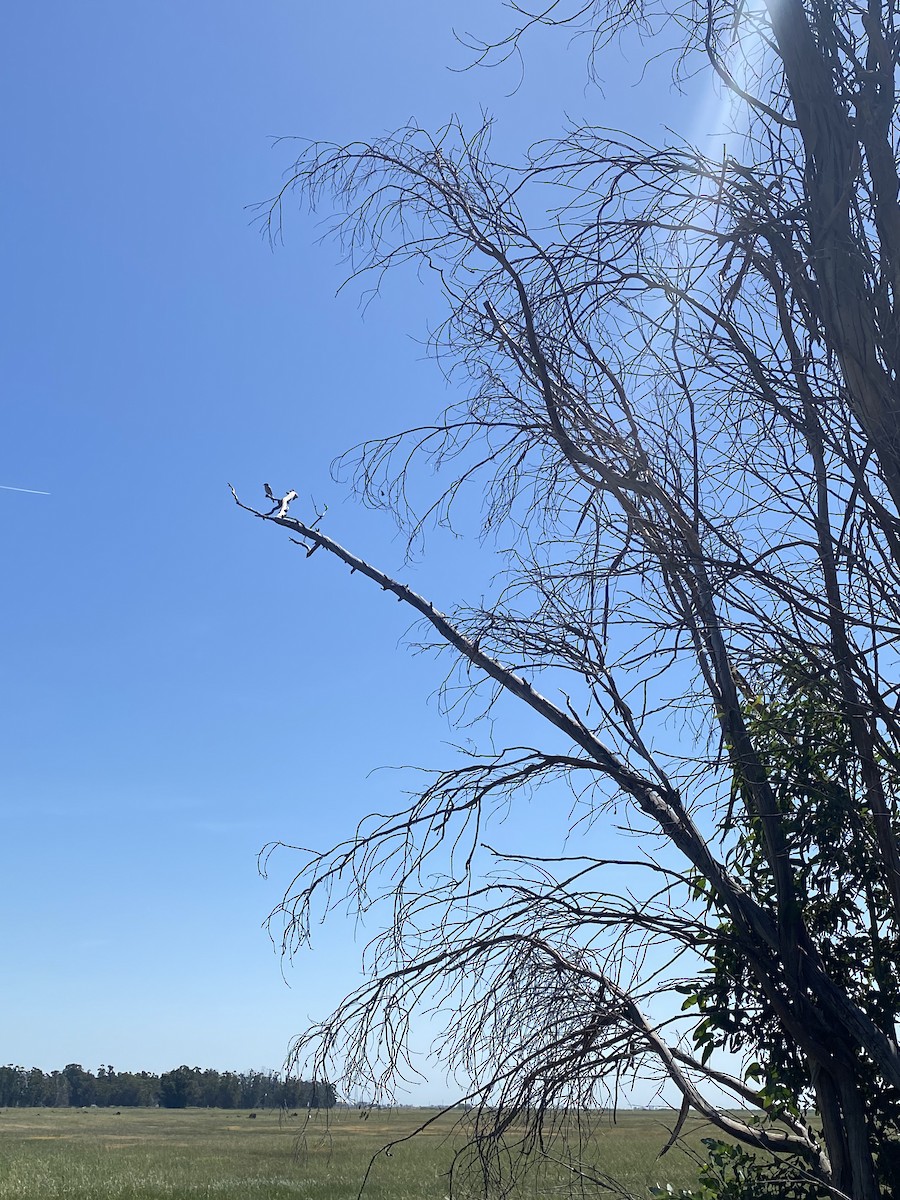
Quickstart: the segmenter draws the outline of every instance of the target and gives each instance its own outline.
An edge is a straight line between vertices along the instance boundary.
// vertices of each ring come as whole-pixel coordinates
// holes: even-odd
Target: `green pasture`
[[[287,1119],[272,1111],[259,1111],[253,1120],[246,1111],[195,1109],[122,1109],[120,1116],[107,1109],[7,1109],[0,1112],[0,1199],[7,1200],[224,1200],[247,1197],[251,1200],[349,1200],[356,1197],[372,1157],[376,1155],[364,1194],[371,1200],[444,1200],[448,1193],[447,1170],[464,1134],[456,1126],[461,1116],[445,1115],[412,1141],[395,1147],[389,1156],[378,1152],[386,1143],[405,1136],[430,1115],[426,1110],[396,1109],[374,1112],[365,1119],[356,1111],[343,1109]],[[627,1112],[614,1123],[603,1117],[590,1140],[589,1157],[597,1168],[628,1183],[636,1194],[645,1197],[651,1184],[687,1185],[696,1178],[696,1168],[685,1153],[675,1148],[661,1160],[657,1158],[675,1114]],[[530,1171],[515,1194],[525,1199],[565,1194],[566,1173],[559,1165],[538,1169],[529,1163]],[[709,1131],[696,1124],[690,1138],[695,1141]]]

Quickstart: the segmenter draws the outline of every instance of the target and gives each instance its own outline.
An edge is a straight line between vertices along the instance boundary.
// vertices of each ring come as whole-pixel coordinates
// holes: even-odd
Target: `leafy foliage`
[[[698,1187],[689,1189],[676,1189],[671,1186],[651,1188],[651,1195],[674,1200],[764,1200],[767,1196],[775,1200],[826,1200],[827,1194],[818,1183],[811,1181],[802,1161],[763,1162],[743,1148],[714,1138],[703,1138],[708,1155],[707,1162],[701,1167]]]

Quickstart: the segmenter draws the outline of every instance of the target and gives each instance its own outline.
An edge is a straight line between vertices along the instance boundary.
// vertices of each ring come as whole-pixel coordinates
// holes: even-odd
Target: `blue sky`
[[[162,1071],[183,1062],[221,1068],[280,1067],[291,1036],[354,984],[358,951],[352,927],[334,922],[283,978],[262,924],[290,876],[286,858],[262,881],[255,855],[272,838],[325,846],[398,793],[397,775],[371,768],[402,763],[440,764],[451,733],[432,699],[442,668],[402,649],[408,616],[319,556],[307,562],[276,531],[258,526],[235,509],[226,482],[254,500],[265,481],[329,504],[328,532],[446,606],[479,596],[484,570],[470,549],[436,541],[439,554],[408,568],[388,520],[354,506],[329,476],[329,461],[349,444],[445,403],[446,385],[418,346],[427,315],[416,279],[398,279],[362,319],[354,293],[333,298],[342,277],[334,246],[316,244],[316,221],[299,213],[287,223],[286,246],[271,252],[246,208],[273,193],[290,158],[281,134],[343,140],[380,134],[414,117],[425,126],[490,110],[509,155],[559,131],[566,117],[654,133],[661,120],[707,110],[674,101],[657,83],[634,88],[640,60],[610,59],[605,94],[587,86],[583,48],[545,34],[535,39],[520,87],[518,68],[452,72],[467,61],[452,28],[489,34],[507,26],[499,3],[316,5],[225,0],[54,0],[8,7],[2,48],[2,437],[0,485],[50,492],[0,491],[2,742],[0,777],[3,985],[0,1061],[54,1069],[70,1062]]]

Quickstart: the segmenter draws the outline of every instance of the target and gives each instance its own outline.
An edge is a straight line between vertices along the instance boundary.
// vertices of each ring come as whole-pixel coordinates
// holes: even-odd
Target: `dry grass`
[[[447,1170],[462,1139],[452,1116],[443,1117],[413,1141],[396,1147],[389,1156],[377,1153],[388,1142],[403,1137],[430,1115],[426,1110],[399,1109],[372,1113],[367,1120],[351,1109],[284,1121],[274,1112],[261,1112],[251,1121],[246,1112],[222,1110],[123,1109],[118,1117],[111,1110],[9,1110],[0,1113],[0,1199],[11,1200],[222,1200],[247,1196],[256,1200],[351,1200],[356,1197],[370,1161],[375,1157],[366,1188],[366,1200],[444,1200],[448,1192]],[[628,1183],[637,1196],[646,1197],[649,1184],[689,1185],[697,1173],[688,1156],[675,1149],[663,1160],[656,1159],[673,1117],[666,1113],[625,1113],[613,1124],[605,1120],[590,1144],[590,1157],[598,1167]],[[555,1167],[531,1172],[515,1194],[522,1198],[563,1194],[567,1180],[565,1170]]]

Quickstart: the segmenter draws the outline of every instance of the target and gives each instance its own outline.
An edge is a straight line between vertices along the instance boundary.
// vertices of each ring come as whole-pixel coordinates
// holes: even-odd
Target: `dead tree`
[[[507,577],[490,604],[448,614],[340,545],[280,499],[257,515],[286,528],[309,551],[321,548],[416,611],[431,642],[453,647],[463,684],[491,704],[524,704],[546,724],[546,743],[471,756],[437,773],[413,803],[306,862],[280,908],[287,952],[303,942],[323,906],[384,893],[394,905],[391,927],[375,942],[368,981],[297,1046],[376,1094],[403,1065],[410,1013],[436,1003],[446,1017],[439,1052],[472,1083],[479,1160],[488,1184],[498,1181],[512,1144],[546,1147],[547,1130],[614,1097],[624,1075],[655,1072],[719,1130],[770,1155],[816,1196],[898,1196],[900,877],[898,834],[900,567],[900,222],[895,83],[900,37],[894,4],[696,3],[661,5],[660,12],[598,2],[523,16],[506,49],[539,24],[584,24],[596,53],[627,23],[679,43],[679,70],[705,63],[732,95],[736,136],[718,161],[687,145],[654,148],[626,135],[576,127],[512,167],[491,156],[489,129],[403,130],[389,138],[342,147],[309,145],[268,212],[277,223],[287,196],[336,200],[339,233],[353,272],[381,274],[405,263],[435,270],[449,309],[433,340],[460,397],[429,425],[364,444],[349,459],[363,501],[391,509],[413,537],[426,519],[448,521],[467,486],[486,496],[485,527],[505,531]],[[492,813],[538,787],[557,806],[563,784],[573,793],[577,832],[555,855],[522,860],[489,843]],[[426,514],[411,511],[405,481],[435,462],[449,481]],[[744,1055],[746,1072],[728,1074],[716,1061],[723,1048]],[[612,849],[613,814],[642,841]],[[580,1182],[604,1182],[578,1155],[566,1161]],[[761,1119],[738,1118],[721,1103],[722,1091]],[[609,883],[627,862],[634,878],[626,891]]]

